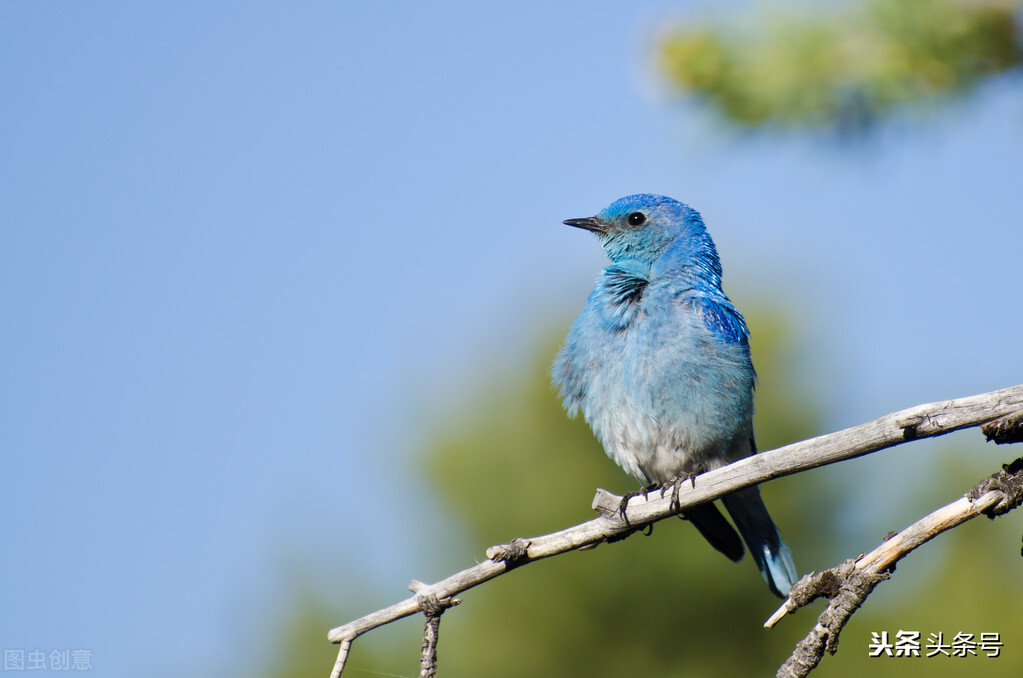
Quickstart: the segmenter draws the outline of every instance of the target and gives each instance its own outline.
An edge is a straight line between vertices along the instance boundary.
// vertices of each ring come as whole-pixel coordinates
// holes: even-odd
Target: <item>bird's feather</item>
[[[734,306],[726,299],[716,299],[706,296],[694,297],[693,307],[714,334],[726,343],[748,343],[749,331],[744,319]]]

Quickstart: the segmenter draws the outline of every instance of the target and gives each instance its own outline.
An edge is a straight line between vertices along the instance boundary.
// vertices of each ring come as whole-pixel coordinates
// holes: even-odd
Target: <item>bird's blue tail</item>
[[[723,497],[722,501],[751,552],[756,564],[773,593],[782,598],[786,597],[791,586],[799,578],[792,560],[790,549],[783,542],[760,497],[759,489],[755,486]]]

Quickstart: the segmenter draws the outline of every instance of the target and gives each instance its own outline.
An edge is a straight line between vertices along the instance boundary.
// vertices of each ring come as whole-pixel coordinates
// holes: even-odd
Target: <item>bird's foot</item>
[[[680,512],[681,509],[678,497],[681,485],[687,480],[691,482],[691,486],[695,489],[695,478],[700,474],[693,472],[688,472],[681,475],[673,481],[669,481],[661,485],[661,496],[663,497],[667,489],[671,487],[671,499],[670,506],[673,511]]]
[[[618,512],[620,516],[625,523],[627,527],[631,527],[627,515],[627,508],[631,499],[637,496],[641,495],[647,500],[649,492],[658,489],[659,485],[655,483],[644,487],[638,490],[624,493],[618,508]]]

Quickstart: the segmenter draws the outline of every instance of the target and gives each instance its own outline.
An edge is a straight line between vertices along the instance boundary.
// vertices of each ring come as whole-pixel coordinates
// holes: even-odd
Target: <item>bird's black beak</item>
[[[595,217],[589,217],[585,218],[578,218],[568,219],[563,222],[564,224],[584,229],[592,232],[601,233],[605,233],[606,229],[605,225]]]

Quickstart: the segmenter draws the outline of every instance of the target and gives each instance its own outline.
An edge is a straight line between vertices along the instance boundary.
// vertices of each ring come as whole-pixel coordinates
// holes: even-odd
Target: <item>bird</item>
[[[752,422],[756,376],[750,355],[749,330],[743,316],[721,289],[722,270],[718,253],[699,212],[682,202],[661,195],[637,194],[620,198],[592,217],[567,219],[562,223],[595,233],[611,263],[603,270],[553,364],[550,375],[571,418],[580,412],[609,456],[645,486],[676,487],[683,481],[756,452]],[[722,497],[722,501],[772,593],[784,598],[797,577],[789,548],[782,540],[755,485]],[[712,502],[684,509],[683,514],[713,547],[735,562],[743,558],[744,548],[735,530]]]

